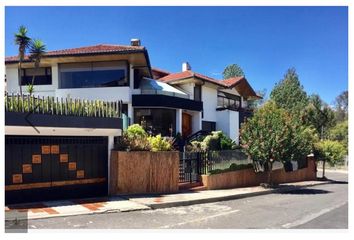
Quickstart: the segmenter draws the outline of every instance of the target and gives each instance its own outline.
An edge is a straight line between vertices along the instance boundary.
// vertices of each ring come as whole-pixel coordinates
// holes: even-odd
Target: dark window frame
[[[122,63],[122,65],[125,65],[126,73],[126,84],[122,85],[114,86],[105,86],[108,87],[130,87],[130,64],[128,60],[109,60],[105,61],[86,61],[74,62],[70,62],[60,63],[58,66],[58,76],[59,74],[58,81],[58,88],[61,89],[70,89],[89,88],[106,88],[104,87],[96,86],[88,87],[65,88],[63,88],[62,85],[61,73],[60,68],[61,70],[61,65],[68,64],[91,64],[91,65],[95,63],[114,62]]]
[[[202,85],[195,85],[194,88],[194,100],[197,101],[202,101]],[[197,96],[196,92],[198,92],[195,90],[199,89],[199,95],[198,93],[199,98],[196,98],[196,94]]]
[[[223,109],[235,110],[237,111],[241,109],[242,107],[242,100],[241,96],[235,95],[233,95],[233,98],[230,98],[226,96],[222,96],[221,93],[218,93],[217,98],[217,103],[219,103],[219,99],[222,99],[223,103],[223,107],[217,106],[217,110],[225,110]],[[234,104],[230,104],[231,101],[234,101]]]
[[[38,75],[42,77],[42,78],[45,77],[46,82],[42,83],[38,83],[38,76],[35,77],[33,85],[52,85],[52,71],[51,67],[39,67],[38,69],[34,68],[26,68],[21,69],[21,80],[19,84],[22,86],[25,86],[32,83],[32,79],[33,75],[31,75],[27,76],[26,71],[29,69],[30,69],[36,72],[37,70],[37,73],[39,69],[45,69],[45,75]],[[27,78],[29,79],[26,79]]]

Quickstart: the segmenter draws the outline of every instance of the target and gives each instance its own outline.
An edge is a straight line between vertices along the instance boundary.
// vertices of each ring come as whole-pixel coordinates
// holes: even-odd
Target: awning
[[[185,98],[189,98],[189,95],[178,89],[166,83],[157,80],[144,77],[141,81],[140,84],[141,94],[155,94],[173,96]]]

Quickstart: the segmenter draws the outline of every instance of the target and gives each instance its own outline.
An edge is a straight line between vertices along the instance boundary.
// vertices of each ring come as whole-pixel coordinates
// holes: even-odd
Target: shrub
[[[232,163],[229,168],[223,169],[217,169],[211,170],[208,172],[210,175],[222,173],[228,172],[241,170],[246,169],[253,169],[253,164],[246,164],[238,165],[234,163]]]
[[[319,142],[315,144],[315,155],[316,159],[326,162],[327,162],[332,166],[339,165],[337,164],[342,164],[344,161],[344,157],[346,153],[345,147],[339,142],[337,141],[328,140],[324,140]]]
[[[214,131],[209,135],[208,135],[201,141],[195,141],[191,142],[191,146],[189,146],[189,149],[193,151],[198,151],[219,150],[228,150],[235,149],[237,146],[234,141],[227,136],[221,131]]]
[[[313,141],[314,141],[316,135],[314,134],[312,129],[301,126],[298,121],[294,121],[289,113],[285,110],[278,107],[272,100],[255,112],[252,118],[247,120],[241,127],[241,143],[247,154],[251,157],[253,161],[259,163],[268,173],[268,183],[271,183],[271,174],[274,162],[277,161],[284,163],[287,161],[296,160],[305,157],[312,152]]]
[[[330,140],[339,141],[345,148],[347,153],[348,151],[348,120],[347,120],[337,124],[337,125],[330,130],[329,134],[329,138]]]
[[[125,132],[123,134],[123,142],[124,144],[127,148],[127,150],[136,151],[147,151],[151,149],[150,146],[148,139],[148,136],[144,129],[138,124],[134,124],[130,126],[129,126]]]
[[[150,145],[151,149],[151,151],[155,152],[158,151],[171,151],[172,149],[172,145],[168,140],[164,138],[163,138],[160,134],[156,136],[152,136],[148,137],[148,141]]]

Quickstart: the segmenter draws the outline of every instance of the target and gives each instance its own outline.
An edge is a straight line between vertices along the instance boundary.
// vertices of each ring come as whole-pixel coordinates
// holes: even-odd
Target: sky
[[[139,38],[148,51],[152,66],[172,72],[181,72],[182,62],[189,62],[193,71],[218,79],[222,79],[222,72],[227,65],[235,63],[242,67],[249,82],[256,91],[265,89],[268,96],[276,83],[282,79],[288,68],[294,67],[297,71],[300,80],[308,94],[318,93],[323,100],[330,104],[343,91],[348,89],[348,7],[36,7],[5,7],[5,56],[17,55],[17,47],[14,43],[14,34],[20,25],[26,25],[30,37],[40,39],[45,42],[48,50],[53,50],[93,45],[102,43],[128,45],[131,38]]]

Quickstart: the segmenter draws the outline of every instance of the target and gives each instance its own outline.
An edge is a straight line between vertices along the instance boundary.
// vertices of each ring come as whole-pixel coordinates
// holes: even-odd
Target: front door
[[[183,137],[185,137],[189,136],[192,132],[192,116],[190,114],[184,113],[182,115],[182,133]]]

